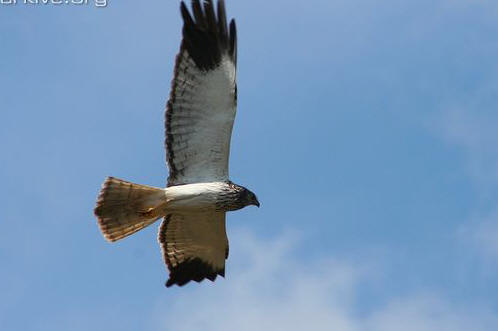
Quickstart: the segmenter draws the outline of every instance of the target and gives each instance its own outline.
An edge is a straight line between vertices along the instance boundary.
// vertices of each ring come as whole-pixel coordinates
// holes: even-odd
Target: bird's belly
[[[218,185],[209,183],[207,184],[192,184],[168,187],[165,191],[167,199],[166,207],[168,211],[175,210],[196,211],[211,210],[215,210],[218,193]]]
[[[216,207],[215,200],[209,198],[209,197],[200,195],[196,196],[192,196],[173,199],[166,204],[166,208],[169,210],[187,210],[191,211],[198,210],[214,210]]]

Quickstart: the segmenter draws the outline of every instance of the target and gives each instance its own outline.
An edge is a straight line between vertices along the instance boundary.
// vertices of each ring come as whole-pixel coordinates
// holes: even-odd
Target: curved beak
[[[253,202],[252,200],[252,204],[258,207],[259,209],[260,205],[260,204],[257,198],[258,197],[254,197]]]

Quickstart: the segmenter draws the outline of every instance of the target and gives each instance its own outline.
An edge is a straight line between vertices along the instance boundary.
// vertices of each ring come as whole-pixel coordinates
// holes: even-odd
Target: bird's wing
[[[166,151],[169,170],[168,186],[200,182],[223,181],[228,180],[228,164],[231,134],[236,111],[236,27],[233,19],[227,28],[224,2],[219,0],[216,14],[212,0],[203,1],[203,5],[197,0],[192,0],[193,18],[182,1],[181,10],[184,23],[181,48],[176,60],[171,92],[166,111]]]
[[[158,239],[162,249],[163,257],[170,273],[166,286],[169,287],[175,284],[182,286],[192,280],[199,282],[206,278],[214,281],[219,274],[224,277],[225,267],[225,261],[228,256],[228,240],[225,228],[225,212],[205,212],[203,213],[178,213],[168,214],[164,219],[159,228]]]

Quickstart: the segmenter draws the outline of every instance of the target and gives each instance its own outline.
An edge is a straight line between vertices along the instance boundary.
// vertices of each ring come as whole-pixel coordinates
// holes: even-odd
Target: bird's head
[[[244,197],[246,205],[254,205],[258,207],[259,209],[260,205],[260,204],[255,194],[251,191],[245,188]]]

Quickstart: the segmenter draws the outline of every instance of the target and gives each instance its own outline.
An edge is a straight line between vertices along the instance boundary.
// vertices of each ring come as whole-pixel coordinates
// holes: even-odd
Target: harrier
[[[104,237],[112,242],[122,239],[150,225],[160,218],[164,218],[159,228],[158,239],[169,274],[166,286],[183,285],[192,280],[199,282],[206,278],[214,282],[218,274],[224,277],[226,260],[228,256],[229,248],[225,225],[226,212],[237,210],[249,205],[259,206],[259,201],[253,192],[229,180],[228,167],[231,133],[236,112],[237,96],[236,74],[237,46],[236,26],[234,19],[227,25],[224,1],[219,0],[216,9],[212,0],[202,1],[192,0],[192,16],[183,1],[180,6],[183,23],[183,36],[179,53],[176,59],[171,91],[165,114],[166,137],[165,144],[169,175],[166,189],[136,184],[109,176],[104,182],[94,211]]]

